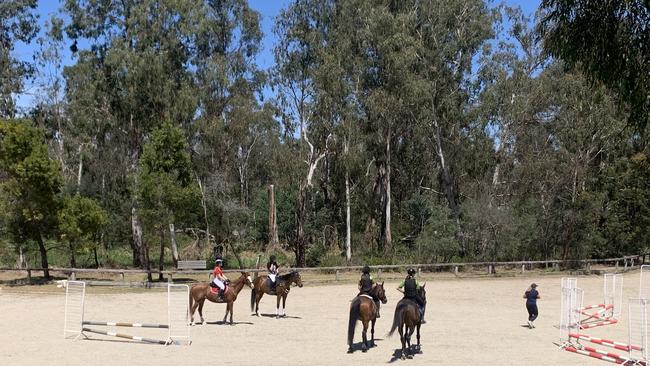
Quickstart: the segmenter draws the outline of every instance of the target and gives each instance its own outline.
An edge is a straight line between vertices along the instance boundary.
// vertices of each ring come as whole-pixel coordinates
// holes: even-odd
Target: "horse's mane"
[[[286,280],[293,276],[294,275],[298,273],[298,271],[294,271],[296,270],[290,272],[279,276],[281,279]]]

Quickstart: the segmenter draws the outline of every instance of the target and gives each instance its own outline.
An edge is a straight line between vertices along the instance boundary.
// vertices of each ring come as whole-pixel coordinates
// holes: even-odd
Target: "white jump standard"
[[[184,343],[191,344],[190,329],[188,322],[189,308],[189,287],[185,285],[168,284],[167,292],[168,318],[168,324],[113,322],[84,320],[85,282],[79,281],[66,281],[66,293],[64,331],[64,338],[69,338],[73,336],[77,339],[82,336],[87,338],[86,333],[92,333],[163,345]],[[144,337],[90,328],[85,326],[102,326],[168,329],[166,340],[155,339]]]

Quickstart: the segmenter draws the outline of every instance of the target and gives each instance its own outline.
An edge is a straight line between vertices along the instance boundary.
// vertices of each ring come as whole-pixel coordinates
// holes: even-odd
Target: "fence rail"
[[[442,263],[409,264],[389,265],[371,265],[370,268],[377,271],[388,270],[398,270],[408,268],[414,268],[419,272],[423,270],[435,270],[448,269],[458,274],[460,268],[473,268],[482,267],[486,269],[488,274],[495,274],[497,267],[521,268],[522,273],[537,266],[551,266],[555,268],[562,264],[569,265],[573,267],[590,269],[591,265],[613,263],[618,267],[622,265],[624,272],[646,262],[647,256],[649,260],[650,253],[615,258],[597,259],[575,260],[523,261],[502,262],[498,261],[470,262]],[[63,273],[73,281],[78,273],[119,274],[123,282],[127,274],[162,274],[168,276],[168,281],[172,283],[174,275],[206,275],[210,278],[212,271],[206,270],[169,270],[121,269],[99,268],[95,269],[83,268],[70,268],[50,267],[49,272]],[[337,281],[341,271],[357,271],[363,268],[362,266],[336,266],[332,267],[289,267],[285,270],[296,270],[304,272],[335,272]],[[27,272],[28,282],[32,283],[32,272],[39,272],[45,270],[41,268],[0,268],[0,272]],[[258,268],[248,268],[246,269],[227,269],[223,272],[232,273],[243,271],[252,272],[256,275],[266,270]]]

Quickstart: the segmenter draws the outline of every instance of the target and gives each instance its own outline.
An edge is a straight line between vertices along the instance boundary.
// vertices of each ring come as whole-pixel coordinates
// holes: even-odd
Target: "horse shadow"
[[[231,325],[229,321],[214,321],[212,322],[206,322],[207,325]],[[241,322],[233,321],[232,325],[252,325],[255,323],[249,322]]]
[[[265,317],[272,318],[276,318],[277,316],[278,315],[267,313],[260,313],[260,316]],[[302,319],[302,317],[297,316],[293,316],[283,315],[278,318],[296,319]],[[251,316],[255,316],[254,312]]]
[[[347,353],[352,353],[358,351],[362,351],[362,346],[363,342],[361,341],[359,342],[351,344],[353,345],[350,347],[352,351]],[[374,340],[375,344],[368,349],[370,349],[374,348],[378,346],[377,343],[379,341],[383,341],[383,339],[379,338],[375,338]]]
[[[402,356],[402,350],[403,349],[399,348],[397,350],[396,348],[391,358],[387,363],[392,363],[396,361],[401,360]],[[417,345],[411,345],[409,354],[412,356],[423,353],[421,349],[422,348],[418,349]]]

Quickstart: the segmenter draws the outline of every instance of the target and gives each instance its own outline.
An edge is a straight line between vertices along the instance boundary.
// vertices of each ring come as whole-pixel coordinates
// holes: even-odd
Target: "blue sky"
[[[284,7],[292,1],[290,0],[249,0],[250,6],[259,12],[262,17],[262,28],[264,35],[262,49],[257,59],[259,67],[265,69],[270,68],[273,64],[273,54],[272,50],[275,43],[275,37],[273,33],[273,29],[274,19]],[[41,30],[43,32],[45,22],[51,15],[56,14],[59,7],[63,0],[39,0],[37,12],[40,18]],[[34,96],[38,91],[33,81],[27,84],[25,92],[17,97],[17,103],[20,109],[24,111],[28,110],[34,102]],[[14,52],[15,56],[21,59],[31,61],[38,47],[34,41],[30,44],[18,44],[15,48]],[[520,6],[526,14],[532,15],[539,5],[540,0],[532,0],[528,1],[522,0],[506,0],[505,3],[512,6]],[[63,65],[69,65],[74,63],[71,53],[66,47],[63,54]],[[491,1],[492,5],[499,3]]]

